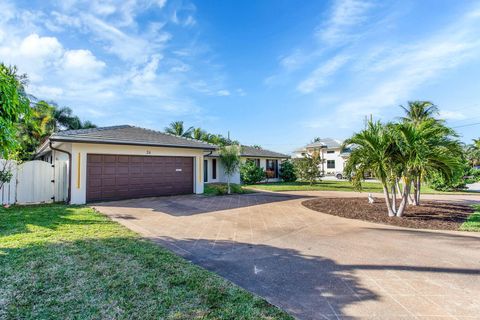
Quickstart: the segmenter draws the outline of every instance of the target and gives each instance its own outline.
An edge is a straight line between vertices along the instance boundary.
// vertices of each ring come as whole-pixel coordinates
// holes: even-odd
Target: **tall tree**
[[[355,145],[347,161],[345,169],[346,174],[352,177],[352,182],[357,189],[361,189],[363,177],[368,173],[372,172],[377,179],[381,182],[389,216],[402,216],[406,201],[406,197],[402,198],[401,205],[396,210],[396,199],[394,195],[392,200],[390,197],[390,190],[394,188],[394,177],[398,169],[394,164],[396,163],[395,159],[397,151],[394,141],[392,132],[389,125],[384,125],[378,121],[374,121],[370,119],[367,123],[365,129],[355,134],[344,142],[344,146],[349,145]],[[408,194],[410,183],[406,182],[403,194]]]
[[[237,171],[240,165],[240,161],[241,147],[237,145],[232,145],[228,146],[224,146],[220,148],[219,155],[220,161],[222,164],[224,172],[227,177],[227,182],[228,194],[231,194],[230,180],[232,175]]]
[[[169,126],[165,128],[165,132],[166,132],[173,135],[190,138],[193,130],[195,128],[191,127],[187,128],[189,129],[185,129],[183,121],[174,121],[169,124]]]
[[[431,102],[427,101],[409,101],[407,107],[401,106],[405,113],[401,123],[397,125],[400,134],[395,136],[400,138],[400,146],[408,146],[403,148],[403,152],[410,155],[411,161],[415,161],[415,168],[410,172],[412,185],[414,190],[413,195],[412,204],[416,205],[420,205],[421,183],[428,177],[428,173],[436,171],[448,180],[453,176],[452,170],[461,170],[459,164],[462,153],[460,145],[454,138],[456,134],[453,130],[445,126],[443,122],[435,117],[440,113],[438,107]],[[446,148],[449,155],[444,153]]]
[[[16,67],[7,66],[0,62],[0,156],[7,159],[20,147],[17,139],[18,131],[17,123],[22,119],[27,119],[30,113],[29,102],[28,98],[25,92],[25,86],[27,82],[27,76],[18,74]]]
[[[206,132],[200,128],[194,128],[192,131],[191,136],[193,139],[200,140],[204,140],[206,137]]]
[[[468,146],[466,150],[466,153],[468,161],[471,166],[476,166],[480,165],[480,138],[476,139],[473,139],[473,143]]]
[[[18,140],[21,146],[20,148],[19,157],[23,160],[30,160],[34,154],[37,148],[43,141],[43,140],[56,130],[56,123],[53,115],[54,107],[46,102],[44,101],[40,101],[32,105],[30,117],[18,123],[19,131]]]
[[[87,120],[82,122],[79,117],[74,115],[72,109],[68,107],[60,107],[54,103],[51,103],[53,107],[53,117],[55,120],[55,131],[66,130],[75,130],[93,128],[97,126],[91,122]]]
[[[398,147],[403,169],[402,175],[413,183],[413,205],[420,205],[421,183],[425,181],[433,174],[439,174],[448,180],[453,178],[456,171],[463,170],[462,163],[463,152],[461,144],[456,140],[454,131],[435,119],[427,118],[421,122],[416,123],[412,122],[403,122],[396,124],[394,128],[395,132],[394,136]]]
[[[416,124],[418,124],[426,120],[430,119],[434,119],[439,113],[438,107],[431,102],[427,101],[409,101],[407,107],[401,105],[400,107],[404,110],[405,116],[401,118],[404,122],[410,122]]]

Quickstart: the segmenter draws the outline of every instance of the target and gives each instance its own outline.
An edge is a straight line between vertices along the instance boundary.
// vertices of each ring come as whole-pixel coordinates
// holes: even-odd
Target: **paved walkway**
[[[186,196],[143,199],[113,202],[95,205],[98,210],[145,236],[167,247],[195,263],[215,272],[277,305],[300,319],[480,319],[480,234],[461,232],[411,230],[336,217],[312,211],[303,207],[300,202],[312,196],[343,196],[341,193],[318,192],[298,193],[264,193],[218,197]],[[449,201],[480,201],[479,196],[448,196]],[[355,193],[345,193],[351,197]]]

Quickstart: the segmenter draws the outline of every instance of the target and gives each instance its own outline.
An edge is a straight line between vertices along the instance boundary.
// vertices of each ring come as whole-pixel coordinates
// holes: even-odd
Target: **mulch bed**
[[[394,217],[388,217],[386,205],[383,198],[376,198],[374,204],[369,204],[367,197],[362,198],[318,198],[304,201],[302,204],[307,208],[324,213],[347,218],[397,226],[420,229],[451,230],[458,230],[461,224],[467,220],[468,216],[474,212],[474,209],[469,205],[448,202],[432,201],[422,201],[420,206],[416,206],[408,205],[402,218]]]

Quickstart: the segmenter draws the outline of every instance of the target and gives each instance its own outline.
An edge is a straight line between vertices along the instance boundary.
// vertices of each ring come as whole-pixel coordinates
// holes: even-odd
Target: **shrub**
[[[311,155],[313,156],[308,155],[302,158],[295,159],[293,163],[294,165],[295,173],[298,178],[303,181],[308,181],[311,185],[319,178],[320,174],[319,166],[321,162],[320,158],[317,154]]]
[[[294,166],[292,162],[288,160],[287,160],[282,163],[280,170],[280,177],[283,181],[288,182],[293,182],[297,180],[297,176],[296,175]]]
[[[466,178],[465,183],[469,184],[471,183],[480,182],[480,169],[473,168],[469,168],[468,172],[466,172]]]
[[[248,161],[241,165],[240,170],[240,175],[242,183],[247,184],[253,184],[257,183],[261,181],[265,178],[265,174],[262,168],[258,167],[253,161]]]
[[[434,172],[430,174],[427,180],[430,187],[438,191],[451,191],[465,189],[466,187],[466,182],[464,177],[468,175],[469,167],[464,165],[463,169],[461,168],[455,172],[453,174],[450,178],[445,177],[445,176],[438,172]]]
[[[210,184],[205,184],[204,189],[204,194],[207,195],[224,195],[228,194],[228,188],[227,184],[223,183],[208,183]],[[231,191],[231,193],[238,193],[236,194],[248,193],[248,191],[244,190],[240,185],[231,183],[230,185]]]

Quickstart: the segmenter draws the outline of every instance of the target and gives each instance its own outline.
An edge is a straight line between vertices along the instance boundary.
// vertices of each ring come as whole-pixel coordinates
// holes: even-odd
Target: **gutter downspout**
[[[72,156],[70,152],[53,147],[52,141],[49,142],[50,149],[56,151],[60,152],[65,153],[68,155],[69,162],[68,169],[68,185],[67,200],[67,204],[70,204],[71,198],[71,185],[72,165]]]

